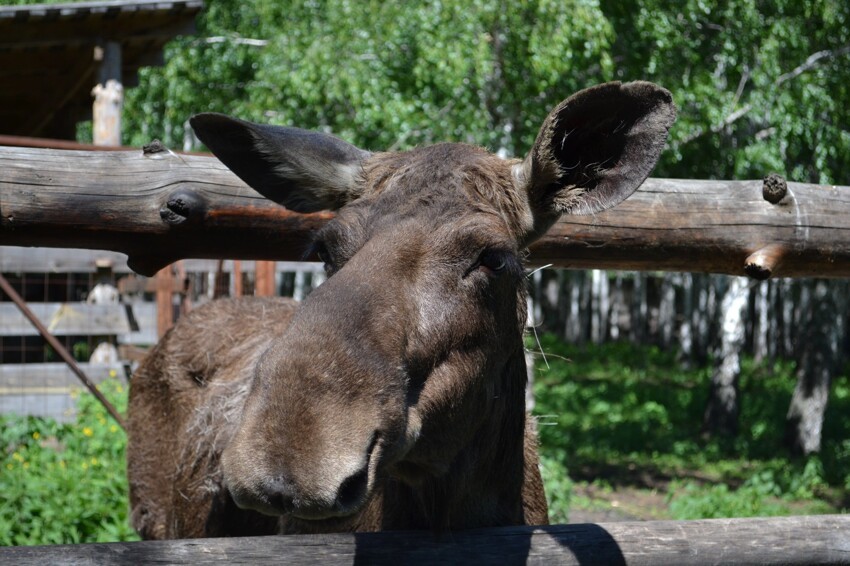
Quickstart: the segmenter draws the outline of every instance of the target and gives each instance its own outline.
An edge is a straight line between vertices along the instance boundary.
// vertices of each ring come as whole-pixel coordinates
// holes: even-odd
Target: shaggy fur
[[[461,144],[441,144],[399,153],[367,153],[331,136],[252,124],[217,115],[199,115],[192,120],[199,137],[233,170],[269,198],[305,212],[325,205],[339,208],[337,216],[316,235],[315,248],[331,277],[298,307],[286,300],[246,299],[214,302],[184,317],[154,349],[133,378],[130,399],[128,462],[133,524],[146,539],[250,534],[462,528],[547,523],[547,508],[538,466],[533,420],[525,414],[526,369],[522,337],[526,317],[525,282],[521,260],[525,247],[563,212],[594,211],[616,204],[638,187],[655,163],[675,114],[669,93],[648,83],[610,84],[581,92],[559,105],[544,123],[534,148],[524,161],[503,160],[479,148]]]

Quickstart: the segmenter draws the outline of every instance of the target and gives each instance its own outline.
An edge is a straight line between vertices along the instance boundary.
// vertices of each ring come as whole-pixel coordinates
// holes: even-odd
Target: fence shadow
[[[355,533],[354,565],[443,564],[494,564],[502,565],[525,564],[575,564],[580,566],[603,565],[624,566],[627,562],[618,544],[610,533],[597,524],[578,524],[535,527],[506,527],[441,533],[409,532]]]

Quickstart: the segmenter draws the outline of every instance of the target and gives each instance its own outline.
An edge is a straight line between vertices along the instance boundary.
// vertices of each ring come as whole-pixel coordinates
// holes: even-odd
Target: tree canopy
[[[128,92],[126,109],[127,141],[138,145],[158,136],[168,145],[183,146],[188,116],[198,111],[219,111],[258,121],[327,130],[369,149],[398,149],[439,141],[465,141],[518,156],[527,151],[547,110],[576,90],[606,80],[652,80],[672,90],[681,115],[656,175],[699,178],[757,178],[774,171],[801,182],[848,183],[850,152],[850,4],[839,0],[797,1],[532,0],[521,2],[486,0],[446,0],[411,3],[250,0],[209,0],[196,36],[180,38],[167,47],[167,65],[142,71],[141,86]]]
[[[432,0],[417,2],[298,0],[210,0],[198,23],[198,34],[177,39],[166,48],[166,66],[142,69],[139,86],[127,92],[124,141],[137,146],[156,138],[176,147],[197,145],[188,128],[188,116],[201,111],[225,112],[256,121],[328,130],[370,150],[401,149],[437,141],[463,141],[520,156],[530,147],[540,123],[551,107],[576,90],[607,80],[652,80],[673,91],[680,117],[671,134],[670,145],[654,174],[661,176],[700,178],[758,178],[775,171],[795,181],[847,184],[850,167],[850,3],[842,0],[685,0],[677,3],[664,0]],[[12,4],[37,3],[31,0],[10,0]]]

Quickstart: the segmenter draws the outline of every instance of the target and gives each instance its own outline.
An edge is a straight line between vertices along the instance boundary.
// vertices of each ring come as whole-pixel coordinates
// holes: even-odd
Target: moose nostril
[[[285,514],[291,512],[294,506],[293,497],[291,486],[288,482],[279,479],[270,483],[266,489],[265,497],[270,507],[274,509],[275,514]]]
[[[336,504],[339,509],[344,510],[349,510],[358,508],[362,502],[367,488],[367,480],[368,476],[366,466],[344,480],[339,489]]]

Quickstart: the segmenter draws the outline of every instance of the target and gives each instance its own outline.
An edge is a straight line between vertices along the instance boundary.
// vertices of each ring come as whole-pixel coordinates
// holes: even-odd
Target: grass
[[[539,360],[535,367],[535,388],[544,476],[554,521],[567,520],[570,508],[570,488],[587,493],[592,485],[606,484],[610,489],[666,493],[667,517],[676,519],[837,512],[847,508],[850,467],[850,384],[845,374],[835,380],[824,425],[822,454],[800,460],[788,456],[782,444],[785,415],[795,383],[793,364],[783,362],[770,365],[745,361],[742,366],[740,433],[735,439],[703,439],[699,432],[708,391],[711,368],[683,369],[673,353],[623,343],[582,347],[568,346],[549,335],[540,340],[550,367]],[[591,506],[586,497],[576,503],[585,508]],[[559,474],[567,474],[574,483],[565,482]]]
[[[124,459],[126,436],[91,394],[79,395],[77,421],[70,424],[59,424],[55,420],[29,417],[3,416],[0,425],[0,545],[23,545],[101,542],[139,539],[128,523],[127,484]],[[99,388],[121,412],[126,409],[126,387],[117,379],[110,379]]]

